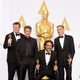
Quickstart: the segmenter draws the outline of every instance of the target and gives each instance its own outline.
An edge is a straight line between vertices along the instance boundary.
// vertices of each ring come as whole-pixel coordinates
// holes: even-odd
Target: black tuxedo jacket
[[[63,62],[65,65],[67,62],[67,60],[70,53],[72,59],[73,59],[75,51],[74,43],[73,38],[72,36],[66,35],[65,36],[64,42],[63,49],[62,48],[59,41],[59,37],[58,37],[54,40],[55,46],[55,50],[57,53],[58,61],[62,66]]]
[[[10,32],[7,36],[6,34],[5,40],[3,46],[5,50],[7,48],[8,49],[7,54],[7,62],[10,63],[16,63],[16,44],[18,41],[17,42],[14,34],[14,32],[11,33]],[[11,35],[12,41],[12,42],[11,46],[8,46],[8,43],[9,35]],[[20,33],[21,38],[25,37],[24,36],[24,35]]]
[[[36,39],[35,39],[31,37],[28,38],[24,37],[24,38],[19,40],[17,44],[20,44],[18,45],[17,46],[17,58],[18,62],[23,64],[27,63],[34,62],[37,54],[38,49],[37,44],[37,43]],[[30,53],[29,52],[27,56],[26,52],[29,48],[27,46],[26,48],[27,42],[28,40],[28,46],[30,46]]]
[[[51,70],[53,70],[54,64],[55,59],[56,61],[56,52],[52,51],[51,50],[51,55],[50,60],[47,66],[46,67],[45,54],[45,50],[41,50],[37,52],[39,53],[38,54],[37,59],[39,59],[40,69],[40,71],[42,71],[46,69]]]

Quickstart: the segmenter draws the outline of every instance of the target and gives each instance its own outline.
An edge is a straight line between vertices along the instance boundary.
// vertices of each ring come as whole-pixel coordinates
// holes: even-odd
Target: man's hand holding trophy
[[[54,63],[54,68],[53,68],[56,73],[58,70],[58,64],[56,59]]]
[[[56,59],[54,63],[54,69],[53,67],[54,71],[55,79],[53,80],[58,80],[58,63]]]
[[[39,72],[40,67],[39,60],[40,59],[37,59],[36,62],[36,70],[38,74]]]
[[[69,54],[68,58],[67,62],[68,60],[68,64],[70,67],[72,63],[72,59],[70,54]]]
[[[12,42],[12,38],[11,34],[9,34],[8,39],[8,46],[11,46]]]
[[[39,63],[39,59],[36,60],[36,65],[35,70],[34,77],[35,79],[38,73],[39,75],[40,64]]]

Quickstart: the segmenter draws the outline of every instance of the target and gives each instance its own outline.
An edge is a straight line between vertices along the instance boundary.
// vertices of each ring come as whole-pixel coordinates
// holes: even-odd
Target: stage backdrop
[[[36,31],[36,25],[35,27],[36,22],[40,21],[41,17],[41,15],[38,15],[38,12],[42,4],[43,0],[0,0],[0,80],[8,80],[7,77],[8,79],[7,66],[6,60],[7,54],[7,50],[5,50],[3,49],[3,45],[4,39],[6,34],[12,31],[12,23],[16,21],[21,21],[19,22],[24,23],[23,25],[22,23],[21,31],[23,34],[23,27],[26,23],[26,25],[31,25],[33,30],[32,29],[32,33],[31,36],[36,38],[37,40]],[[65,31],[66,34],[69,34],[73,36],[74,38],[75,46],[76,50],[73,62],[72,75],[73,80],[80,80],[80,68],[79,70],[80,66],[80,8],[79,10],[80,4],[80,0],[45,0],[49,13],[49,18],[48,20],[54,24],[54,32],[52,40],[55,40],[53,39],[59,35],[57,35],[56,26],[60,24],[66,25],[65,26],[66,30]],[[16,76],[15,79],[16,80],[17,80]]]

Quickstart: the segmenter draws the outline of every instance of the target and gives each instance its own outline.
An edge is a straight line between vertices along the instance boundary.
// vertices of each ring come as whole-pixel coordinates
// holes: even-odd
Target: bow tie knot
[[[59,38],[63,38],[63,36],[59,36]]]
[[[50,55],[50,53],[46,53],[46,55]]]
[[[19,36],[21,34],[16,34],[16,36]]]

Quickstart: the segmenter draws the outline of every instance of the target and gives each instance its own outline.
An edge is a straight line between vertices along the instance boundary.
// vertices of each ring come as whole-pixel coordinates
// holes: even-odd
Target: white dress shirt
[[[46,54],[47,53],[49,53],[45,50],[45,57],[46,65],[47,66],[50,60],[51,53],[50,51],[50,55],[48,54]]]
[[[59,41],[62,48],[63,50],[64,45],[64,41],[65,35],[63,35],[63,38],[59,38]]]
[[[14,33],[16,40],[16,41],[22,37],[20,35],[16,36],[16,33]],[[19,32],[18,34],[20,34]]]

